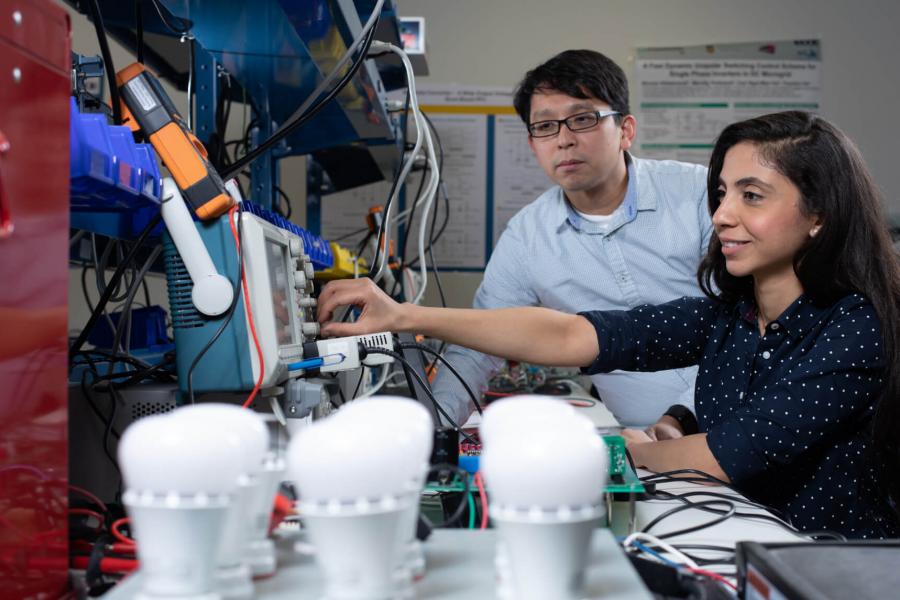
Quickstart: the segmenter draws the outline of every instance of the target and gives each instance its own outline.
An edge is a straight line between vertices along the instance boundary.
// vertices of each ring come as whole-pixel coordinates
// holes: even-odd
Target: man
[[[529,144],[543,170],[557,184],[515,215],[509,222],[492,255],[473,303],[475,308],[538,305],[569,312],[631,308],[643,304],[656,304],[684,296],[702,296],[696,280],[697,267],[707,248],[712,229],[706,201],[706,168],[678,162],[635,159],[628,152],[635,136],[636,121],[629,111],[627,80],[621,68],[604,55],[590,50],[570,50],[559,54],[526,74],[516,91],[513,104],[529,130]],[[696,367],[655,373],[616,372],[592,377],[601,399],[623,425],[643,428],[653,424],[675,403],[692,408]],[[446,356],[475,390],[483,389],[504,361],[453,345]],[[446,370],[441,370],[434,384],[437,400],[459,424],[465,421],[474,408],[461,384]]]

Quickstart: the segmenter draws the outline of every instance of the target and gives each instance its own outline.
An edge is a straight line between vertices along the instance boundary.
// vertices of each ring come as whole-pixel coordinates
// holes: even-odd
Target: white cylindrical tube
[[[229,308],[233,297],[233,286],[227,278],[219,274],[199,233],[177,185],[171,178],[164,178],[161,210],[163,220],[193,282],[192,300],[197,309],[202,313],[211,316],[222,314]]]

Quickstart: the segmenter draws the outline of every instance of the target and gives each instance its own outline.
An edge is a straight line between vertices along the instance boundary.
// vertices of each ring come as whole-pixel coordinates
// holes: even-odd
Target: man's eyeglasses
[[[557,120],[544,120],[531,123],[527,126],[530,135],[535,138],[548,137],[553,136],[558,134],[562,125],[565,124],[568,129],[573,132],[577,132],[589,129],[596,126],[601,119],[611,116],[621,114],[617,111],[594,111],[590,112],[579,113],[563,119]]]

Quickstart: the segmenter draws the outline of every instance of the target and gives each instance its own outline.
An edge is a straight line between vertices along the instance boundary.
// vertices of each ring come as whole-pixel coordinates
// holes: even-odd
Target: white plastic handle
[[[164,178],[162,187],[163,191],[161,210],[162,216],[174,243],[194,284],[192,291],[192,300],[198,311],[209,316],[216,316],[224,313],[230,307],[233,297],[232,283],[225,276],[218,274],[215,266],[204,244],[181,194],[177,186],[172,178]]]

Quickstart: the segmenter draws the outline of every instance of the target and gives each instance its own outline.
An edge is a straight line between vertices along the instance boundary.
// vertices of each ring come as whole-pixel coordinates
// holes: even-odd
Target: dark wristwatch
[[[677,404],[668,408],[663,416],[670,416],[676,420],[684,435],[689,435],[699,433],[699,426],[696,418],[693,412],[687,407],[683,405]]]

